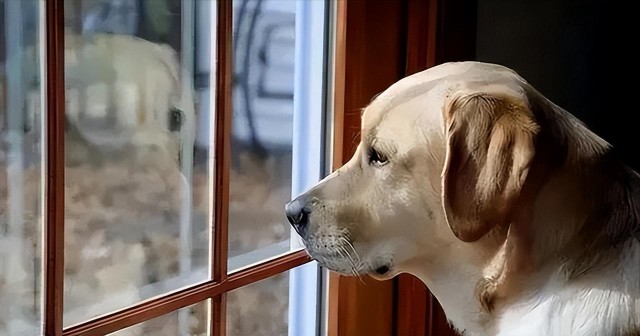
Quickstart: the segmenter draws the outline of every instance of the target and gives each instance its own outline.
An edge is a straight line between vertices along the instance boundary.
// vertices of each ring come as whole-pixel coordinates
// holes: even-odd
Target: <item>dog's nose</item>
[[[294,229],[302,236],[304,235],[308,222],[310,211],[307,206],[305,198],[298,198],[288,203],[285,207],[285,212],[288,220],[291,224]]]

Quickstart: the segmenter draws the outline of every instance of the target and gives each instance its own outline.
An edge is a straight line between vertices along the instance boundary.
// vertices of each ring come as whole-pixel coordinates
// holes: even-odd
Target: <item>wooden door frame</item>
[[[334,170],[351,158],[358,144],[360,132],[360,110],[370,102],[371,98],[401,78],[435,65],[449,61],[470,60],[475,57],[475,39],[477,2],[472,0],[380,1],[347,0],[337,2],[334,92]],[[361,279],[340,276],[332,272],[329,277],[328,332],[329,336],[376,336],[399,335],[404,336],[455,335],[448,325],[441,307],[422,282],[413,276],[403,275],[391,280],[380,282],[367,277]]]

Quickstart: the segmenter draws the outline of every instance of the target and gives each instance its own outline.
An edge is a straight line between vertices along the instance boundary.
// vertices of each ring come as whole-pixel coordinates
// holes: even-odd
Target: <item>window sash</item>
[[[43,34],[42,53],[44,59],[41,71],[46,85],[43,89],[46,131],[45,214],[43,273],[43,334],[48,335],[102,335],[120,330],[211,298],[209,333],[216,335],[226,335],[226,293],[230,291],[292,269],[309,262],[310,258],[304,251],[294,250],[286,254],[260,262],[228,275],[228,218],[231,123],[232,111],[231,86],[232,0],[218,0],[212,10],[212,24],[216,25],[217,37],[211,51],[215,58],[212,68],[216,83],[211,87],[215,100],[210,113],[215,113],[215,124],[213,128],[215,144],[214,176],[210,190],[214,190],[213,205],[214,213],[210,240],[211,246],[211,272],[209,280],[146,300],[129,307],[64,328],[63,321],[64,243],[64,216],[65,154],[64,133],[65,111],[64,44],[64,1],[44,0],[40,2],[40,29]]]

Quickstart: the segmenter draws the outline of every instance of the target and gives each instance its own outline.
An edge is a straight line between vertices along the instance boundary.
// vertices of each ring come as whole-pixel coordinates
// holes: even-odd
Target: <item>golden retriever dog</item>
[[[373,100],[363,113],[360,144],[352,160],[285,207],[288,220],[303,239],[308,253],[326,268],[347,275],[369,274],[378,279],[388,279],[402,272],[419,276],[441,303],[451,324],[464,335],[526,336],[531,335],[640,335],[640,177],[615,157],[609,144],[587,129],[580,121],[547,99],[513,71],[502,66],[473,62],[444,64],[400,80]]]

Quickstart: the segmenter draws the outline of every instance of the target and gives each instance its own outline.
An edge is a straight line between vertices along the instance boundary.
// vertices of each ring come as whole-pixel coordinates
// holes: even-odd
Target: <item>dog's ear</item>
[[[497,225],[508,224],[510,214],[519,196],[535,154],[534,139],[539,130],[532,113],[525,100],[516,97],[479,93],[470,94],[466,93],[450,96],[446,101],[443,109],[447,146],[445,163],[442,175],[442,200],[448,224],[455,235],[462,241],[471,242],[478,240]]]

